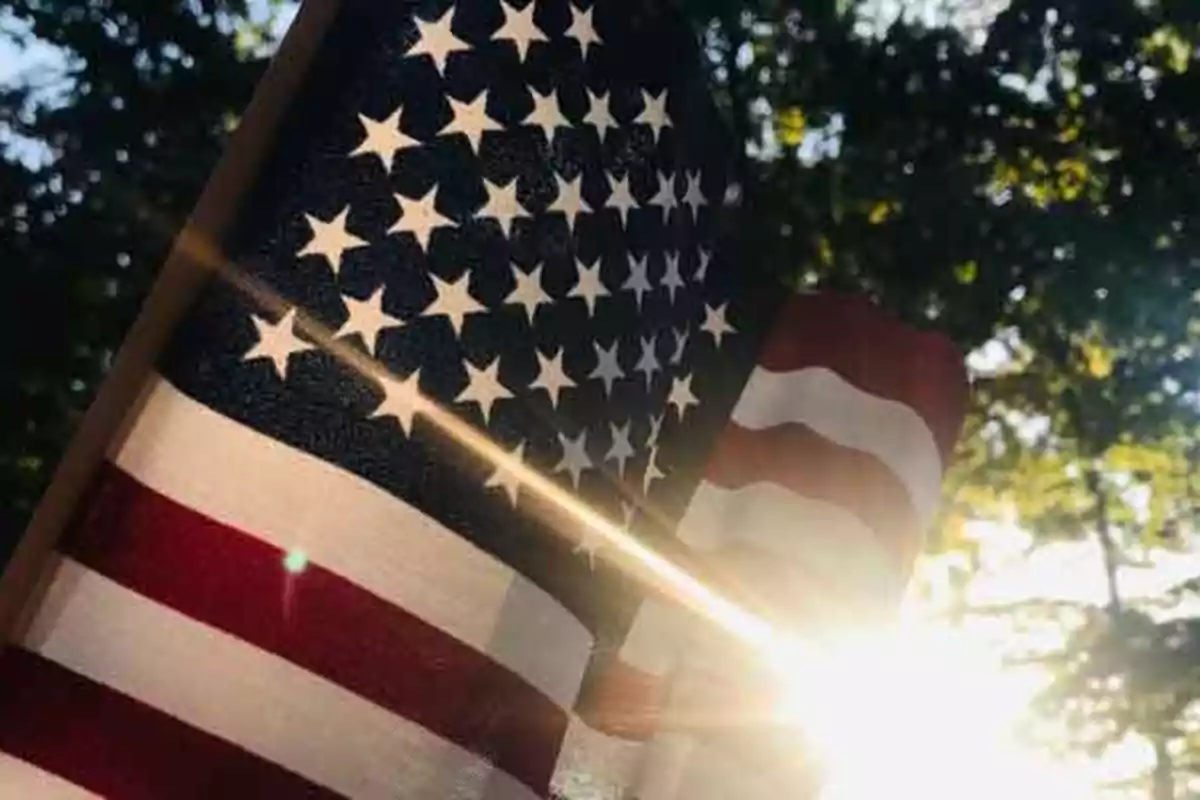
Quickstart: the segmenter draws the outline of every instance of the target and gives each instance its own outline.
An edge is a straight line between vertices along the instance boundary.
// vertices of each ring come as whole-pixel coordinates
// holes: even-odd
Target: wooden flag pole
[[[135,402],[155,360],[207,276],[207,270],[196,256],[196,246],[220,246],[274,141],[276,133],[317,52],[319,46],[340,5],[339,0],[306,0],[254,93],[241,122],[172,247],[161,272],[116,357],[111,371],[93,400],[0,580],[0,645],[17,637],[24,609],[35,606],[40,584],[57,542],[104,457],[105,450]]]

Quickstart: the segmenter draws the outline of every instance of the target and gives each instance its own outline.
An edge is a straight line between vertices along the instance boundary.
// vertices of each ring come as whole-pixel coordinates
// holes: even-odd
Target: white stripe
[[[658,733],[646,747],[646,757],[637,778],[635,791],[630,796],[642,800],[673,800],[678,797],[684,800],[680,794],[680,789],[696,743],[691,736],[673,733]],[[740,799],[740,795],[735,793],[729,797]]]
[[[694,617],[679,606],[649,596],[643,601],[622,644],[619,655],[622,662],[652,675],[665,675],[676,665],[679,653],[686,644],[694,627]]]
[[[879,544],[877,535],[855,516],[837,505],[799,495],[776,484],[762,483],[731,490],[703,481],[697,489],[678,526],[678,537],[700,552],[712,552],[730,544],[744,544],[819,578],[835,593],[860,602],[864,597],[898,599],[904,578]]]
[[[499,769],[492,769],[487,779],[480,800],[533,800],[534,797],[526,786]]]
[[[795,795],[795,781],[780,779],[767,780],[762,774],[762,764],[748,765],[724,752],[720,742],[710,741],[697,727],[724,733],[744,729],[759,732],[769,731],[776,722],[753,717],[764,710],[743,700],[759,696],[776,678],[761,656],[731,644],[727,634],[711,626],[697,630],[670,677],[671,689],[658,731],[648,744],[633,797],[643,800],[775,800]]]
[[[797,780],[788,774],[796,765],[789,762],[775,765],[761,757],[752,764],[746,763],[722,746],[728,739],[710,741],[702,734],[686,731],[700,721],[694,717],[697,712],[708,714],[718,707],[722,716],[716,720],[708,717],[708,724],[725,720],[727,733],[742,728],[760,733],[769,731],[774,722],[770,720],[758,721],[749,716],[754,710],[736,705],[714,706],[714,692],[724,693],[734,681],[743,681],[748,689],[762,687],[769,676],[760,659],[738,648],[730,648],[727,637],[714,630],[687,653],[685,665],[673,674],[672,692],[664,718],[678,720],[685,730],[664,728],[650,741],[634,795],[639,800],[772,800],[794,796]]]
[[[561,607],[549,601],[544,592],[526,580],[514,580],[511,584],[490,641],[486,651],[490,657],[525,676],[536,676],[539,688],[566,710],[573,706],[593,649],[593,637],[579,624],[565,625]],[[573,623],[575,617],[567,617]]]
[[[596,798],[606,800],[624,798],[639,768],[645,744],[613,737],[591,728],[578,717],[572,716],[561,748],[551,787],[554,792],[566,798]]]
[[[421,727],[284,660],[137,594],[67,558],[62,563],[26,639],[26,646],[65,667],[130,696],[342,794],[364,800],[394,800],[398,797],[442,800],[453,795],[463,776],[482,775],[492,769],[477,757]],[[460,793],[462,800],[478,798]]]
[[[777,800],[781,798],[796,797],[799,788],[786,779],[783,774],[765,774],[761,765],[743,763],[735,756],[724,752],[719,748],[698,743],[691,749],[686,762],[680,770],[674,795],[642,795],[639,800],[731,800]]]
[[[99,796],[91,793],[24,761],[0,752],[0,798],[10,798],[14,800],[24,800],[28,798],[39,800],[100,800]]]
[[[909,406],[864,392],[826,368],[809,368],[787,373],[774,373],[758,368],[752,374],[733,413],[733,420],[745,428],[760,430],[788,423],[804,424],[824,437],[841,445],[873,454],[891,469],[908,490],[923,531],[933,519],[941,489],[942,464],[935,438],[921,416]]]
[[[356,475],[268,437],[223,416],[182,394],[164,379],[152,379],[130,429],[111,457],[118,466],[138,481],[178,503],[283,550],[302,549],[310,561],[379,596],[499,661],[566,709],[573,706],[593,639],[581,623],[553,598],[513,570],[431,518]],[[520,631],[520,626],[501,620],[515,595],[524,617],[536,619],[543,641],[552,642],[554,658],[546,658],[545,650],[503,641],[499,633]]]

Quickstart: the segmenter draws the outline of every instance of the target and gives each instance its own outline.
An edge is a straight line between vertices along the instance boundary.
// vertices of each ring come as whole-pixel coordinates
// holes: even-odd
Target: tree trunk
[[[1158,736],[1153,739],[1155,762],[1152,777],[1152,800],[1175,800],[1174,773],[1174,766],[1173,759],[1168,749],[1165,737]]]
[[[1086,483],[1095,503],[1095,532],[1102,554],[1108,592],[1108,613],[1115,622],[1120,616],[1123,606],[1119,589],[1118,574],[1120,559],[1118,547],[1114,540],[1108,513],[1107,493],[1098,471],[1092,470],[1086,474]],[[1175,800],[1174,766],[1173,759],[1168,749],[1166,736],[1154,735],[1149,737],[1154,750],[1155,759],[1151,779],[1150,800]]]
[[[1101,551],[1108,589],[1109,609],[1114,616],[1119,615],[1122,609],[1122,604],[1118,581],[1119,556],[1118,549],[1113,537],[1108,514],[1107,493],[1101,482],[1099,472],[1092,470],[1086,474],[1086,483],[1095,503],[1095,511],[1096,535]]]

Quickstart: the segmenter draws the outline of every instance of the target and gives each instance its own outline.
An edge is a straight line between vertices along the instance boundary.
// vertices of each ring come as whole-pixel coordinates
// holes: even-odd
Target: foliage
[[[0,259],[9,289],[0,293],[0,393],[6,410],[0,421],[0,482],[5,498],[0,514],[0,557],[9,548],[28,514],[168,248],[174,232],[156,227],[154,217],[184,220],[238,111],[243,107],[262,68],[262,59],[247,49],[245,0],[105,0],[6,0],[0,3],[1,34],[18,46],[34,40],[60,48],[66,63],[45,66],[0,89],[0,139],[9,145],[7,158],[0,161]]]
[[[1076,735],[1078,741],[1098,754],[1117,742],[1132,729],[1148,736],[1173,738],[1183,733],[1177,725],[1184,712],[1200,695],[1200,620],[1187,619],[1158,622],[1145,613],[1125,611],[1117,615],[1095,614],[1075,632],[1065,654],[1059,679],[1041,701],[1049,712],[1059,716]]]
[[[1043,655],[1058,677],[1041,708],[1058,719],[1084,715],[1067,739],[1084,749],[1103,748],[1130,732],[1148,737],[1159,761],[1146,783],[1157,797],[1169,797],[1194,758],[1171,755],[1194,744],[1181,724],[1200,685],[1188,662],[1195,621],[1158,622],[1128,606],[1121,594],[1119,573],[1139,556],[1195,544],[1197,427],[1196,340],[1200,332],[1200,246],[1196,216],[1200,72],[1192,64],[1200,32],[1200,7],[1188,3],[1094,0],[1012,0],[981,37],[968,38],[958,30],[899,23],[883,31],[865,30],[854,3],[711,2],[703,11],[715,62],[714,76],[747,142],[760,193],[757,237],[781,272],[801,282],[865,289],[912,320],[945,330],[968,349],[990,341],[1002,354],[978,379],[959,466],[950,477],[940,545],[969,551],[974,544],[960,533],[963,519],[996,518],[1035,532],[1041,541],[1096,538],[1111,591],[1107,607],[1090,611],[1062,652]],[[796,135],[833,128],[836,143],[796,142]],[[1109,688],[1103,703],[1086,699],[1097,682]],[[1108,738],[1088,739],[1093,729],[1109,730]]]
[[[1199,5],[1190,0],[1014,0],[969,31],[910,20],[871,30],[860,3],[841,0],[691,0],[685,5],[703,35],[715,89],[745,147],[754,211],[746,240],[793,285],[862,289],[912,321],[946,331],[968,351],[987,343],[1001,355],[980,374],[958,468],[950,477],[940,547],[970,549],[960,525],[965,519],[1002,518],[1048,539],[1096,539],[1112,589],[1108,607],[1089,611],[1053,664],[1058,680],[1045,697],[1044,711],[1070,723],[1081,748],[1101,748],[1130,731],[1151,739],[1160,758],[1151,786],[1162,799],[1200,751],[1183,722],[1197,693],[1195,620],[1164,621],[1123,601],[1118,575],[1133,558],[1194,543],[1197,439],[1196,351],[1200,328],[1200,132]],[[0,257],[16,290],[0,294],[0,391],[8,411],[0,423],[0,483],[6,496],[0,530],[18,530],[164,253],[171,233],[154,226],[147,209],[182,220],[262,67],[263,30],[248,24],[244,0],[0,0],[0,18],[70,54],[62,73],[0,88],[0,131],[27,142],[0,162]],[[1059,614],[1052,605],[1012,613]]]

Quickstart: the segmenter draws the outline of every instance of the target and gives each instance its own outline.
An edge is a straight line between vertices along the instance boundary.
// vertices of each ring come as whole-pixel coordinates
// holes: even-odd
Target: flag
[[[961,365],[938,341],[903,337],[860,303],[818,296],[789,299],[740,256],[735,149],[706,93],[695,39],[674,7],[651,0],[396,3],[344,0],[281,130],[273,154],[223,250],[227,259],[164,353],[68,532],[24,639],[0,659],[0,785],[10,797],[82,798],[305,797],[506,799],[544,797],[589,773],[605,797],[680,798],[696,774],[683,764],[673,784],[654,766],[680,663],[696,655],[695,619],[638,571],[612,531],[623,532],[764,615],[786,622],[800,600],[759,556],[764,549],[815,572],[798,614],[842,605],[837,592],[894,600],[932,505],[961,399]],[[789,514],[795,529],[769,525],[770,514]]]
[[[728,421],[711,448],[706,467],[677,525],[676,538],[699,557],[698,569],[726,577],[724,583],[742,590],[743,602],[789,636],[816,642],[879,629],[893,616],[938,504],[943,473],[951,459],[965,410],[967,384],[962,359],[947,339],[902,325],[862,298],[823,292],[791,297],[780,309]],[[632,784],[637,800],[690,800],[806,798],[819,797],[821,766],[807,762],[803,731],[790,731],[775,712],[786,684],[760,654],[749,655],[675,605],[651,596],[641,605],[617,654],[585,684],[586,704],[600,710],[592,725],[645,743],[636,756],[591,742],[574,753],[576,774],[611,774]]]

